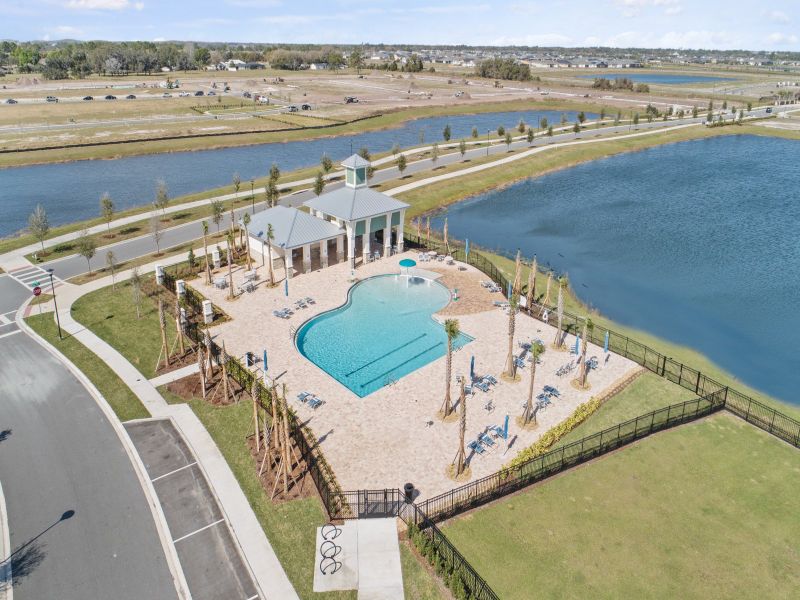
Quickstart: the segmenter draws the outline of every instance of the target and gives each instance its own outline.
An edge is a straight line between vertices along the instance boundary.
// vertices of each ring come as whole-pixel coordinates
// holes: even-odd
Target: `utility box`
[[[164,267],[161,265],[156,265],[155,268],[155,272],[156,280],[157,284],[162,285],[163,285],[164,277]]]
[[[212,258],[213,264],[215,269],[219,269],[221,265],[221,258],[220,253],[218,249],[214,249],[212,252]]]
[[[185,280],[177,280],[176,283],[176,294],[177,294],[180,299],[184,296],[185,296],[186,290]]]
[[[203,322],[207,325],[212,323],[214,318],[214,312],[211,300],[203,300]]]

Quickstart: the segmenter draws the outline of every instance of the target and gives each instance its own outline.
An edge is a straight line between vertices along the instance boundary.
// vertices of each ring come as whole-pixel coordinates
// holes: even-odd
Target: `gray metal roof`
[[[304,203],[305,206],[321,211],[327,215],[333,216],[346,221],[353,221],[397,211],[409,207],[409,204],[405,203],[383,193],[373,190],[366,186],[355,188],[345,186],[321,195]]]
[[[342,166],[348,168],[369,167],[371,163],[357,154],[354,154],[348,158],[341,163]]]
[[[251,236],[267,241],[266,236],[268,223],[272,225],[274,238],[271,242],[273,246],[290,249],[332,238],[345,233],[345,229],[339,227],[333,223],[313,216],[303,211],[293,208],[279,205],[253,215],[247,229]]]

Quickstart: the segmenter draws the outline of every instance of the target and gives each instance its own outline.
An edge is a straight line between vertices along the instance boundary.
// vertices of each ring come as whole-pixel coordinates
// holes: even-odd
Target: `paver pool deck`
[[[231,301],[226,299],[226,291],[207,286],[202,279],[189,282],[233,317],[230,321],[210,329],[218,343],[224,340],[229,353],[242,357],[248,350],[260,357],[265,347],[268,352],[268,375],[287,385],[287,401],[312,428],[343,489],[395,488],[411,481],[419,491],[421,500],[459,486],[445,474],[456,453],[459,434],[458,420],[444,423],[436,416],[444,398],[446,358],[442,357],[361,399],[306,358],[295,348],[294,333],[309,318],[344,304],[353,282],[348,264],[342,263],[307,274],[295,275],[289,282],[289,296],[284,296],[283,270],[274,271],[278,286],[267,287],[268,272],[263,266],[258,268],[261,279],[256,289]],[[420,265],[427,270],[456,273],[461,297],[469,301],[471,312],[457,315],[461,330],[475,339],[454,354],[451,396],[455,402],[460,394],[454,376],[469,373],[470,356],[475,356],[475,374],[495,376],[500,383],[486,394],[477,390],[474,396],[467,396],[467,442],[492,425],[502,426],[505,416],[510,415],[509,448],[502,439],[495,450],[469,459],[473,480],[496,471],[557,423],[568,417],[578,405],[612,386],[639,368],[635,363],[615,354],[605,364],[602,347],[590,345],[587,356],[598,356],[600,367],[589,374],[590,390],[579,390],[570,385],[575,373],[558,378],[554,372],[575,357],[568,352],[548,349],[537,368],[535,394],[545,385],[557,386],[562,395],[539,413],[537,429],[524,431],[514,422],[527,398],[530,370],[527,361],[519,382],[505,382],[501,378],[507,351],[508,316],[490,301],[505,299],[499,294],[488,295],[479,283],[487,277],[473,267],[457,263],[451,267],[439,262]],[[555,328],[521,313],[516,320],[515,351],[520,352],[517,342],[540,338],[549,346],[555,336]],[[408,252],[362,266],[354,272],[359,280],[386,273],[400,273],[399,259],[417,257],[417,252]],[[271,313],[310,295],[317,303],[305,309],[297,309],[291,319],[279,319]],[[295,399],[300,391],[309,391],[326,402],[315,411]],[[485,298],[485,310],[475,312],[475,298]],[[243,279],[243,268],[234,272],[235,287]],[[575,337],[570,335],[566,341],[568,347],[574,346]],[[490,399],[495,408],[491,413],[484,407]],[[433,318],[443,322],[445,315],[437,313]]]

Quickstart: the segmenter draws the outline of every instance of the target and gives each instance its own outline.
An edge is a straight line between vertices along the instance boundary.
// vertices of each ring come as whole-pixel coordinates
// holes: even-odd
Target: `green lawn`
[[[327,522],[323,507],[315,492],[312,498],[275,504],[268,498],[257,478],[256,466],[245,443],[245,435],[251,425],[252,415],[251,405],[244,403],[222,407],[212,405],[200,399],[194,399],[188,402],[216,443],[231,468],[289,577],[301,598],[356,598],[355,592],[316,594],[312,593],[316,528]],[[448,597],[441,593],[438,583],[426,570],[404,543],[401,547],[402,566],[407,599],[437,599]],[[171,403],[184,401],[162,387],[159,391]]]
[[[800,589],[800,495],[800,455],[796,449],[724,412],[694,423],[662,433],[535,486],[526,491],[454,519],[442,528],[448,537],[503,598],[790,598]]]
[[[156,364],[160,349],[160,332],[157,306],[154,301],[143,294],[141,304],[141,318],[137,319],[130,282],[117,284],[115,291],[111,287],[101,288],[82,297],[73,304],[72,315],[79,322],[84,325],[117,350],[149,379],[156,375]],[[168,319],[168,340],[171,345],[174,335],[174,321]]]
[[[150,417],[149,413],[136,396],[109,367],[90,350],[74,338],[66,336],[63,340],[59,340],[53,313],[46,313],[41,316],[37,314],[31,316],[26,320],[32,329],[58,349],[90,379],[107,401],[119,419],[124,422],[133,419]]]

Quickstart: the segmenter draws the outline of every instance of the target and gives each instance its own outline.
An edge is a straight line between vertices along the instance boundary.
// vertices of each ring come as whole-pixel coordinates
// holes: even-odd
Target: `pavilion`
[[[345,185],[305,202],[308,213],[292,207],[276,206],[253,216],[248,226],[252,254],[265,260],[269,253],[266,246],[270,244],[273,257],[282,257],[285,261],[287,276],[292,277],[294,251],[302,252],[303,272],[311,272],[312,254],[318,256],[320,267],[328,267],[331,245],[335,245],[337,262],[344,260],[346,243],[347,259],[351,267],[355,269],[357,248],[360,244],[362,261],[367,262],[378,254],[384,257],[403,250],[403,228],[406,210],[409,205],[383,193],[370,189],[367,182],[367,174],[370,163],[356,154],[341,163],[345,170]],[[273,239],[267,240],[268,225],[272,225]],[[377,250],[382,244],[383,252]]]

